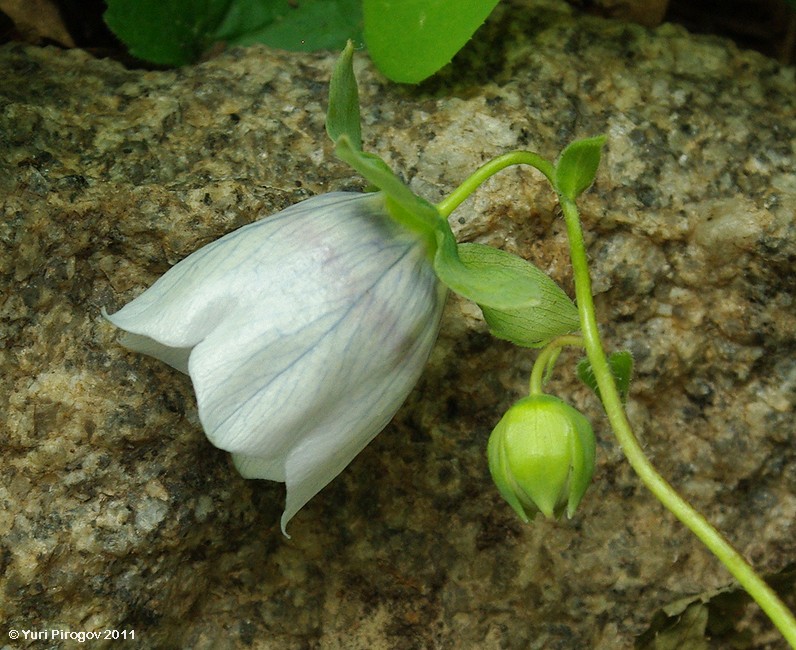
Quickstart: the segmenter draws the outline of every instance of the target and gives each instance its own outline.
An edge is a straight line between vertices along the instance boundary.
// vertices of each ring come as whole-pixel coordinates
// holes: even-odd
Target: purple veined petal
[[[446,292],[435,276],[423,245],[388,218],[380,195],[337,193],[311,199],[219,239],[180,262],[137,299],[107,318],[127,332],[127,345],[190,373],[197,396],[200,419],[212,443],[230,452],[242,476],[287,482],[287,504],[282,520],[283,531],[290,518],[345,467],[389,421],[418,380],[436,337]]]
[[[282,521],[283,530],[292,516],[350,463],[353,458],[385,427],[418,380],[436,338],[445,294],[431,270],[407,265],[405,269],[393,268],[341,320],[287,370],[262,377],[257,384],[262,394],[256,397],[233,398],[247,417],[231,420],[214,443],[223,448],[232,449],[236,466],[245,477],[286,481],[287,501]],[[395,281],[398,274],[404,274],[417,283],[412,291]],[[206,431],[211,425],[204,416]]]
[[[113,324],[127,332],[150,338],[162,347],[192,348],[220,323],[235,304],[259,298],[267,288],[287,302],[290,297],[286,285],[293,284],[294,276],[301,273],[301,260],[307,249],[307,239],[321,238],[322,242],[313,248],[316,256],[341,244],[353,232],[343,232],[330,226],[328,215],[339,212],[376,213],[383,210],[383,199],[380,194],[337,192],[317,196],[292,206],[281,212],[238,229],[203,247],[175,265],[142,294],[115,313],[106,316]]]

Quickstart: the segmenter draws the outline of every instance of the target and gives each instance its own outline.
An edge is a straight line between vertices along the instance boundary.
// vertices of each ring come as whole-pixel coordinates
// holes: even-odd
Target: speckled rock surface
[[[503,411],[522,394],[535,354],[489,338],[474,306],[452,297],[427,373],[388,429],[292,521],[290,541],[279,532],[283,487],[240,479],[225,454],[208,444],[198,424],[190,381],[159,362],[124,352],[99,308],[116,309],[140,293],[171,265],[211,239],[318,192],[362,186],[358,177],[332,158],[323,128],[326,84],[334,57],[239,50],[182,71],[134,72],[77,51],[8,47],[0,49],[0,316],[0,568],[1,638],[13,648],[71,647],[59,640],[9,641],[8,630],[135,630],[135,648],[631,648],[663,605],[731,583],[717,562],[646,493],[624,461],[589,393],[568,378],[568,355],[552,385],[593,419],[600,439],[594,484],[573,521],[521,524],[491,486],[485,459],[486,438]],[[639,365],[629,410],[643,443],[662,471],[764,572],[777,575],[796,561],[796,460],[793,419],[796,372],[794,116],[796,112],[794,71],[728,45],[665,26],[654,32],[571,15],[555,6],[522,12],[506,4],[451,70],[418,89],[386,85],[363,58],[357,61],[364,105],[365,140],[427,198],[437,201],[485,159],[515,148],[530,148],[552,158],[572,138],[606,132],[610,140],[596,185],[581,202],[600,314],[608,344],[632,349]],[[532,259],[572,292],[564,230],[552,194],[536,174],[517,168],[492,179],[451,217],[460,238],[493,244]],[[714,647],[785,647],[751,605],[732,613],[730,630],[712,630]]]

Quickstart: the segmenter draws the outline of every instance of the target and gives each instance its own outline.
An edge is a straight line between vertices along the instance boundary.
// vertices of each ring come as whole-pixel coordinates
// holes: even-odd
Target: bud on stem
[[[534,394],[515,403],[506,413],[492,432],[488,445],[489,468],[494,481],[503,497],[526,523],[540,510],[547,518],[560,517],[566,508],[567,517],[572,517],[592,478],[595,459],[595,439],[589,422],[581,413],[558,398],[542,394]]]

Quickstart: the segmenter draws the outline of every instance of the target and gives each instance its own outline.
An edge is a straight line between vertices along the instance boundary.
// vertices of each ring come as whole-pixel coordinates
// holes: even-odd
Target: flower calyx
[[[491,434],[488,445],[488,458],[491,475],[500,493],[526,524],[540,511],[547,518],[559,518],[565,510],[568,517],[572,517],[592,478],[595,461],[595,438],[589,421],[578,411],[558,398],[543,394],[533,394],[515,403],[504,415]]]

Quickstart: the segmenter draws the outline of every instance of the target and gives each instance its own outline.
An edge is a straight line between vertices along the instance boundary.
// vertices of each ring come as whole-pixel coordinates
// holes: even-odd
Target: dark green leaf
[[[608,358],[608,363],[619,393],[622,402],[626,403],[633,371],[633,357],[631,352],[627,350],[623,350],[611,354]],[[580,380],[592,389],[601,400],[599,388],[591,365],[588,358],[582,358],[577,365],[577,374]]]
[[[357,150],[362,150],[360,110],[357,84],[353,69],[353,43],[349,41],[336,64],[331,77],[329,93],[329,103],[327,112],[326,129],[330,138],[335,142],[343,135],[347,136],[352,147]]]
[[[213,43],[220,42],[231,45],[248,45],[259,43],[283,49],[306,51],[322,49],[341,49],[349,38],[361,43],[362,16],[360,0],[203,0],[107,0],[108,7],[104,17],[111,30],[123,41],[133,55],[154,63],[177,66],[195,62]]]
[[[362,43],[362,13],[361,0],[234,0],[228,17],[216,32],[215,39],[233,45],[250,45],[258,43],[291,51],[340,50],[349,39]]]
[[[247,34],[266,28],[277,20],[281,14],[289,10],[288,0],[227,0],[228,8],[221,22],[214,27],[212,34],[213,41],[236,42]]]
[[[124,43],[134,56],[157,64],[177,66],[195,61],[212,42],[210,34],[223,19],[231,0],[107,0],[108,7],[103,18],[110,28]]]
[[[432,75],[450,61],[454,55],[463,47],[496,6],[498,0],[363,0],[364,28],[365,41],[372,59],[378,68],[391,80],[406,83],[417,83]]]
[[[555,188],[564,196],[573,200],[593,183],[599,165],[602,147],[605,141],[604,135],[573,142],[564,149],[555,167]]]

